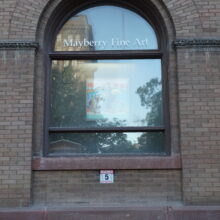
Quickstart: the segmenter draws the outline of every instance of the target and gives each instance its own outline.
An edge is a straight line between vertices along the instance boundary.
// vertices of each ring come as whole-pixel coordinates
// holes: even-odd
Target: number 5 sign
[[[100,170],[100,183],[114,183],[114,174],[113,170]]]

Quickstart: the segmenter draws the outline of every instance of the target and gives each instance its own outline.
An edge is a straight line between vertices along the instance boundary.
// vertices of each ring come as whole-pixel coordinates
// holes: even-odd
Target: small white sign
[[[114,171],[112,170],[100,170],[100,183],[106,183],[104,184],[110,183],[114,183]]]

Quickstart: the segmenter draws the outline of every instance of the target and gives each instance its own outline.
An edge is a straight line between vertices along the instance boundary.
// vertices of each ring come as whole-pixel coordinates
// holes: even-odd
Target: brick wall
[[[198,0],[152,0],[153,3],[160,9],[168,11],[173,20],[176,29],[177,37],[215,37],[220,36],[220,21],[219,17],[220,9],[220,4],[219,0],[206,0],[202,1]],[[2,30],[0,33],[0,39],[24,39],[35,40],[39,19],[40,19],[44,9],[50,9],[51,6],[58,5],[62,0],[40,0],[36,1],[32,0],[27,1],[25,0],[2,0],[0,7],[0,25]],[[201,36],[201,32],[203,35]]]
[[[56,171],[52,172],[48,171],[34,172],[34,179],[33,192],[34,204],[39,205],[39,204],[43,205],[74,206],[86,205],[99,206],[126,206],[131,205],[135,206],[152,205],[166,205],[181,201],[181,185],[180,181],[181,175],[181,171],[139,171],[135,170],[123,171],[115,171],[115,180],[114,184],[99,184],[99,171]]]
[[[36,40],[41,44],[36,57],[33,50],[0,50],[0,174],[0,206],[22,206],[30,204],[30,192],[32,188],[34,204],[60,204],[67,196],[69,203],[83,202],[91,203],[96,192],[99,196],[97,202],[104,201],[105,197],[102,192],[108,193],[108,187],[113,191],[116,191],[129,202],[134,200],[146,203],[156,200],[166,202],[181,200],[181,180],[183,180],[183,200],[187,204],[220,204],[219,165],[219,105],[219,76],[220,69],[219,65],[220,51],[216,49],[177,49],[178,66],[176,66],[176,54],[172,51],[171,46],[175,33],[177,38],[220,38],[220,0],[152,0],[164,18],[168,30],[170,51],[168,71],[171,120],[171,145],[173,153],[179,153],[181,147],[183,163],[182,179],[179,171],[117,171],[115,184],[110,186],[104,186],[98,184],[98,171],[57,171],[50,172],[43,171],[35,172],[31,187],[31,149],[34,148],[34,155],[42,156],[43,142],[44,87],[45,79],[43,40],[46,25],[51,15],[58,5],[62,3],[62,0],[2,0],[0,6],[0,40]],[[106,203],[116,202],[114,192]],[[131,183],[126,188],[124,180],[128,180],[128,176]],[[79,183],[84,183],[82,188],[75,182],[78,178]],[[77,187],[72,189],[72,184]],[[91,180],[91,185],[87,184]],[[181,138],[179,142],[179,133]]]
[[[32,0],[1,0],[0,9],[0,21],[0,25],[2,29],[0,33],[0,39],[22,40],[23,39],[34,40],[35,38],[38,21],[41,14],[48,1],[49,0],[40,0],[36,1]]]
[[[215,37],[220,37],[220,1],[218,0],[175,0],[176,1],[170,0],[163,0],[163,1],[168,9],[174,23],[176,31],[177,38],[183,38],[190,37],[194,38]]]
[[[181,144],[182,157],[183,163],[183,183],[184,201],[188,204],[220,204],[220,147],[220,118],[219,114],[220,110],[220,67],[219,63],[220,57],[220,49],[179,49],[178,54],[179,102],[180,108]]]
[[[33,98],[33,77],[34,59],[35,55],[34,50],[15,50],[12,49],[8,50],[0,50],[0,64],[1,68],[0,73],[0,146],[0,206],[21,206],[29,204],[30,197],[31,169],[32,136]]]
[[[220,18],[219,20],[220,14],[220,4],[219,0],[213,0],[205,1],[195,0],[195,4],[197,8],[198,14],[199,12],[199,17],[202,24],[202,29],[204,36],[209,37],[220,37]]]

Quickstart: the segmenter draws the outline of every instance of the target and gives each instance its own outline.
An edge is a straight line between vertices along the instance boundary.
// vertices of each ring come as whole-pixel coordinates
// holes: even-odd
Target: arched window
[[[153,23],[137,13],[129,9],[110,5],[91,7],[74,14],[60,26],[56,33],[49,56],[51,63],[49,74],[49,81],[47,89],[48,95],[47,101],[48,105],[46,119],[46,136],[47,154],[52,156],[63,155],[159,155],[168,154],[166,145],[168,140],[167,125],[168,121],[166,111],[165,94],[166,89],[164,65],[164,52],[161,37]]]

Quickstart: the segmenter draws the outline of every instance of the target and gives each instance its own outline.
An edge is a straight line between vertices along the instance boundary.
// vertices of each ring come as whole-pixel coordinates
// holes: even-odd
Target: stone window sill
[[[170,156],[157,156],[139,157],[135,156],[129,157],[124,156],[116,157],[34,157],[32,163],[32,169],[37,171],[37,170],[41,171],[52,170],[91,170],[110,169],[116,170],[118,169],[123,170],[130,169],[128,170],[135,169],[181,169],[182,165],[180,155],[175,154]]]

